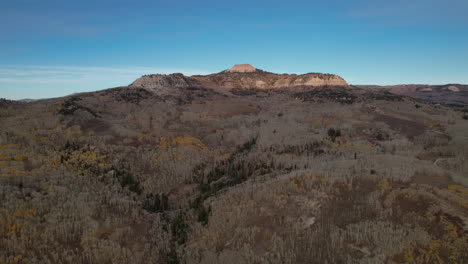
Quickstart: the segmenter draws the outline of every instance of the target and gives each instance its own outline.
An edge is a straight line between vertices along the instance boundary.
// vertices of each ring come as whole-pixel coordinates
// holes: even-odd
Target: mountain
[[[156,93],[160,95],[180,95],[182,89],[199,86],[196,82],[189,77],[187,77],[180,73],[176,73],[174,74],[165,75],[163,74],[159,74],[145,75],[139,78],[129,85],[129,88],[142,88],[149,91]]]
[[[0,99],[0,263],[188,263],[258,264],[303,263],[467,263],[468,223],[468,136],[468,108],[434,104],[391,93],[392,89],[348,85],[341,77],[329,74],[274,74],[246,65],[236,65],[228,70],[203,76],[165,75],[158,74],[142,76],[130,85],[63,97],[23,102]],[[461,94],[465,87],[452,85],[458,87],[431,87],[432,92]],[[427,88],[404,88],[421,93]]]
[[[129,87],[136,88],[143,88],[148,90],[157,91],[163,94],[169,92],[166,88],[177,88],[200,87],[224,91],[236,89],[281,89],[301,87],[348,86],[347,82],[342,78],[336,75],[331,74],[311,73],[299,75],[293,74],[276,74],[257,69],[248,64],[236,65],[229,69],[218,73],[203,76],[199,75],[188,77],[181,74],[159,75],[145,75],[133,82]]]
[[[266,91],[284,91],[289,90],[290,92],[311,91],[326,91],[323,93],[351,93],[357,96],[364,96],[362,95],[382,97],[382,95],[390,93],[399,96],[410,97],[422,102],[458,105],[464,105],[468,104],[468,85],[453,84],[443,85],[400,85],[388,86],[366,85],[349,85],[344,79],[337,75],[331,74],[315,73],[299,74],[277,74],[265,71],[255,68],[249,64],[238,64],[228,69],[218,73],[206,75],[185,76],[180,73],[164,75],[165,74],[155,74],[142,76],[127,87],[132,88],[142,88],[162,96],[182,96],[185,89],[210,89],[221,92],[241,93],[252,92],[253,90]]]

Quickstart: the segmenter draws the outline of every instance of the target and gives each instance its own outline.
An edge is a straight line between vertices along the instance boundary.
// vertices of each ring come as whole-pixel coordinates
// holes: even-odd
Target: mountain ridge
[[[389,92],[394,94],[411,97],[422,101],[435,103],[454,104],[468,104],[468,85],[458,84],[431,85],[429,84],[403,84],[401,85],[390,85],[386,86],[370,85],[354,85],[357,87],[370,90],[377,91]]]
[[[348,83],[340,76],[332,74],[315,73],[299,74],[280,74],[272,73],[257,69],[248,64],[238,64],[227,70],[217,73],[206,75],[200,75],[186,76],[180,73],[170,74],[166,75],[160,74],[145,75],[139,78],[129,85],[130,88],[141,88],[165,94],[168,88],[177,88],[200,87],[228,91],[234,89],[271,89],[290,88],[308,86],[312,87],[329,86],[342,86],[347,87]]]

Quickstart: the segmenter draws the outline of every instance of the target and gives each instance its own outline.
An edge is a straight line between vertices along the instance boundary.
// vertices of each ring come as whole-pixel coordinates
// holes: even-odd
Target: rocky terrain
[[[255,72],[258,70],[251,65],[249,64],[238,64],[236,65],[235,65],[229,69],[224,72],[235,72],[242,73],[251,72]]]
[[[202,76],[198,75],[189,77],[183,76],[182,74],[160,75],[149,75],[143,76],[132,83],[129,87],[136,88],[143,88],[148,90],[157,91],[166,94],[168,88],[209,88],[214,90],[227,91],[235,89],[282,89],[302,87],[344,86],[348,86],[345,80],[337,75],[329,74],[312,73],[299,75],[293,74],[276,74],[259,70],[248,64],[236,65],[229,69],[219,73]]]
[[[187,77],[179,73],[166,75],[162,74],[145,75],[139,78],[129,85],[130,88],[142,88],[157,94],[160,95],[180,95],[183,89],[188,89],[186,88],[198,86],[198,84],[193,80],[189,77]]]
[[[25,102],[0,100],[0,263],[331,263],[468,263],[468,133],[468,107],[426,103],[384,88],[352,86],[336,75],[315,73],[300,75],[272,74],[242,64],[216,74],[186,77],[181,74],[143,76],[128,86],[72,95],[66,97]],[[449,86],[448,91],[461,93],[465,87],[458,86],[459,92]]]

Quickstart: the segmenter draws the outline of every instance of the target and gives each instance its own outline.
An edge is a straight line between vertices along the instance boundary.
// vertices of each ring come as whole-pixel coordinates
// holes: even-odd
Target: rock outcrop
[[[163,74],[159,74],[145,75],[139,78],[129,85],[129,88],[142,88],[153,92],[159,95],[176,95],[182,89],[191,87],[195,85],[190,77],[185,76],[180,73],[176,73],[167,75]]]
[[[201,76],[192,76],[191,78],[200,84],[207,88],[224,90],[239,89],[276,89],[285,88],[308,87],[333,86],[348,86],[347,82],[339,76],[331,74],[311,73],[299,75],[293,74],[277,74],[266,72],[257,69],[253,72],[238,72],[226,71],[216,74]]]
[[[229,69],[219,73],[207,75],[199,75],[188,77],[179,73],[167,75],[157,74],[143,76],[132,83],[129,88],[142,88],[156,93],[160,95],[175,95],[185,88],[196,87],[227,91],[234,89],[274,89],[306,87],[340,86],[344,87],[348,86],[347,82],[339,76],[331,74],[311,73],[299,75],[295,74],[276,74],[257,69],[248,64],[238,64]]]
[[[242,73],[251,72],[255,72],[258,70],[251,65],[249,64],[237,64],[235,65],[229,69],[224,72],[235,72]]]

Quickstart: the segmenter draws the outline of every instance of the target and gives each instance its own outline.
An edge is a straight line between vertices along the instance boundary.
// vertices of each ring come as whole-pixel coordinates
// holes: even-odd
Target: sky
[[[78,92],[91,91],[127,85],[143,74],[181,72],[187,75],[219,72],[235,64],[248,63],[257,68],[276,73],[300,73],[317,72],[338,74],[352,84],[373,84],[384,85],[418,83],[427,84],[468,83],[468,0],[336,0],[320,1],[234,0],[228,1],[136,0],[0,0],[0,98],[17,99],[58,97]]]

